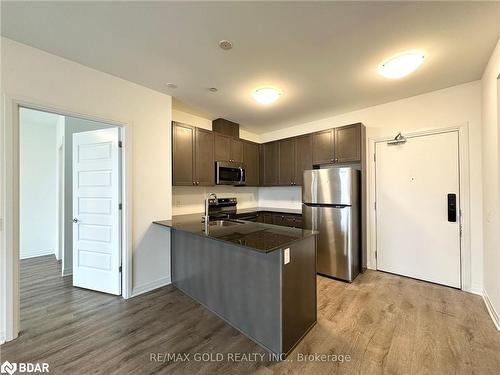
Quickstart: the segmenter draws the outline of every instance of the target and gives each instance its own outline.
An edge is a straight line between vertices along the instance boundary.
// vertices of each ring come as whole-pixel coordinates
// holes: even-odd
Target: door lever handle
[[[76,218],[73,218],[72,222],[73,220],[73,223],[77,223],[80,221]]]
[[[451,193],[447,195],[448,213],[448,221],[451,222],[456,222],[457,220],[457,210],[456,195],[455,193]]]

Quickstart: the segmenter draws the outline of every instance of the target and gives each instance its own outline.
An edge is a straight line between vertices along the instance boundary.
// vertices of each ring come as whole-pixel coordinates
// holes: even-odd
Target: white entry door
[[[458,131],[407,138],[407,143],[397,145],[389,145],[385,142],[376,143],[376,199],[377,269],[389,272],[458,288],[461,287],[460,251],[459,146]],[[455,211],[452,201],[456,196]]]
[[[76,286],[117,295],[121,295],[121,275],[120,271],[121,259],[121,223],[119,207],[120,201],[120,183],[119,127],[73,134],[73,285]]]

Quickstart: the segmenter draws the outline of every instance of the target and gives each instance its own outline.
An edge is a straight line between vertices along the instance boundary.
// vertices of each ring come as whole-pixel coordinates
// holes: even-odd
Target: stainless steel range
[[[211,219],[226,219],[231,217],[235,215],[237,211],[237,198],[233,197],[229,198],[209,198],[208,203],[208,214]]]

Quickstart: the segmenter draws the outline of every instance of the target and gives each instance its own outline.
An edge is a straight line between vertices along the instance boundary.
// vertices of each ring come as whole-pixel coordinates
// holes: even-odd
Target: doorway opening
[[[122,154],[121,127],[113,124],[19,106],[19,266],[21,325],[25,314],[31,314],[31,307],[52,303],[42,299],[45,288],[58,288],[64,294],[70,295],[90,293],[87,289],[117,295],[122,295],[122,190]],[[76,287],[84,288],[75,292]]]

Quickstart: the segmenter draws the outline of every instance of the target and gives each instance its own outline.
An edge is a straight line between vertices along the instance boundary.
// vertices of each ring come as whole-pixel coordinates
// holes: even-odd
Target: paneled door
[[[390,145],[385,142],[376,143],[376,230],[377,269],[457,288],[461,287],[460,223],[459,154],[459,140],[457,131],[440,133],[407,138],[406,144]]]
[[[119,206],[121,186],[119,140],[119,127],[73,134],[73,286],[80,287],[117,295],[121,295],[121,223]]]

